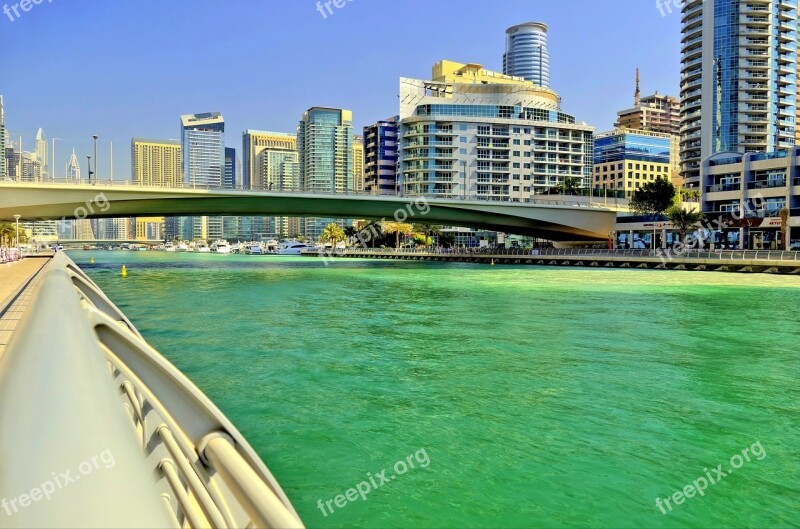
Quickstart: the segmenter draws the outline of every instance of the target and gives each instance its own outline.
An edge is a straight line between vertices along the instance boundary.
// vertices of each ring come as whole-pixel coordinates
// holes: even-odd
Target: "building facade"
[[[681,172],[687,187],[700,187],[703,161],[719,152],[753,152],[768,153],[792,149],[796,141],[798,53],[798,0],[687,0],[682,7],[681,146]]]
[[[44,136],[43,128],[39,128],[36,135],[35,142],[35,155],[41,167],[41,175],[43,179],[49,178],[50,170],[48,160],[48,144]]]
[[[643,184],[654,181],[659,178],[670,179],[672,167],[672,146],[671,135],[663,133],[618,129],[613,131],[595,135],[594,140],[594,172],[593,189],[604,191],[615,191],[615,197],[623,191],[625,198],[630,198],[634,191],[640,188]]]
[[[177,140],[161,140],[138,138],[133,138],[131,144],[131,178],[136,185],[166,187],[182,187],[183,183],[182,148],[181,142]]]
[[[353,190],[360,193],[364,192],[365,186],[364,177],[365,179],[364,168],[365,155],[364,148],[364,137],[356,134],[353,138],[352,146],[353,154]]]
[[[548,28],[546,24],[537,22],[531,22],[510,27],[506,32],[506,49],[503,59],[503,73],[512,76],[521,77],[541,87],[550,88],[550,60],[547,42],[547,32]]]
[[[66,168],[66,177],[68,181],[76,181],[81,179],[81,169],[76,156],[75,150],[73,149],[71,156]]]
[[[223,188],[225,161],[224,119],[220,112],[201,113],[181,116],[182,133],[183,184],[194,187]],[[181,221],[181,230],[183,238],[187,240],[214,240],[222,238],[223,232],[222,216],[186,218]]]
[[[297,151],[297,140],[295,134],[253,130],[246,130],[243,134],[243,184],[246,189],[265,189],[265,178],[263,172],[263,161],[258,157],[264,149],[273,149],[291,151]]]
[[[783,234],[788,230],[791,249],[800,250],[800,148],[768,153],[720,153],[704,161],[702,169],[703,179],[703,209],[706,217],[722,228],[715,231],[713,239],[717,246],[732,249],[775,250],[784,249]],[[785,224],[780,214],[783,210],[790,215]]]
[[[397,179],[398,147],[398,137],[399,115],[386,120],[382,120],[372,125],[364,127],[364,191],[374,195],[394,195],[398,194]]]
[[[300,184],[303,191],[315,193],[345,193],[353,191],[353,181],[352,112],[348,110],[322,107],[313,107],[304,113],[297,128],[297,145],[299,156]],[[312,240],[317,240],[325,226],[336,219],[306,218],[304,236]]]
[[[400,97],[400,186],[404,195],[427,195],[437,197],[524,202],[561,184],[568,178],[576,179],[578,187],[588,188],[592,183],[593,149],[593,128],[561,111],[559,94],[525,80],[485,70],[478,64],[457,65],[455,74],[431,81],[401,78]],[[443,82],[451,77],[465,82]]]
[[[4,106],[3,96],[0,94],[0,180],[5,180],[8,174],[7,171],[6,158],[5,156],[7,140],[7,133],[5,125]]]

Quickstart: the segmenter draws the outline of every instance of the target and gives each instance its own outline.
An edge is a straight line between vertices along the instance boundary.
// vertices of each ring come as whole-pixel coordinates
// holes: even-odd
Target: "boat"
[[[166,242],[164,246],[164,251],[169,252],[176,252],[176,248],[174,244],[171,242]]]
[[[195,251],[199,253],[211,253],[211,249],[208,245],[206,241],[200,241],[196,244],[195,248]]]
[[[224,240],[217,240],[212,244],[211,249],[214,253],[221,254],[231,254],[231,248],[228,242]]]
[[[178,252],[188,252],[189,248],[187,244],[183,242],[181,242],[175,247],[175,251]]]
[[[260,244],[254,243],[245,245],[245,253],[249,255],[263,255],[264,252]]]
[[[277,252],[278,255],[301,255],[301,252],[305,250],[311,249],[311,247],[303,243],[296,241],[285,241],[279,245]]]

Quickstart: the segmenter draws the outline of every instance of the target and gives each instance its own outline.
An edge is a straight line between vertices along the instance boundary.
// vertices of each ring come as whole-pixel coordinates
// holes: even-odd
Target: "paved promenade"
[[[35,257],[16,262],[0,265],[0,355],[1,357],[18,323],[28,306],[41,276],[37,274],[50,259],[46,257]],[[32,282],[30,280],[36,276]]]

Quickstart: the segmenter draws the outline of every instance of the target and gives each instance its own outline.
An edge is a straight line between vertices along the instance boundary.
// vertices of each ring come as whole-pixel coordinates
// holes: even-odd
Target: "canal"
[[[209,396],[238,427],[275,474],[308,527],[705,527],[734,526],[783,527],[800,525],[797,506],[800,435],[800,278],[691,272],[525,267],[392,261],[337,260],[327,265],[313,258],[202,255],[143,252],[69,252],[71,256],[126,313],[145,337]],[[684,488],[710,479],[720,463],[725,476],[697,495]],[[347,498],[347,490],[369,482],[370,492]],[[121,265],[128,265],[128,278],[120,278]]]

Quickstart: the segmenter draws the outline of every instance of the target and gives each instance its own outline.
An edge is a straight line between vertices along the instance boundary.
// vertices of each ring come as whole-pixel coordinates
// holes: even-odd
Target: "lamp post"
[[[16,224],[16,243],[17,255],[19,259],[19,252],[20,254],[19,247],[19,220],[22,216],[17,214],[14,216]]]
[[[93,138],[94,146],[94,153],[95,167],[95,171],[97,168],[97,159],[98,161],[97,154],[97,141],[99,137],[98,135],[93,135],[92,138]],[[90,184],[91,182],[91,173],[90,175]]]
[[[51,140],[52,141],[51,160],[51,181],[55,181],[55,144],[56,140],[63,140],[60,138],[53,137]]]
[[[87,167],[89,182],[91,185],[91,179],[92,175],[91,164],[92,157],[89,155],[87,155]]]

